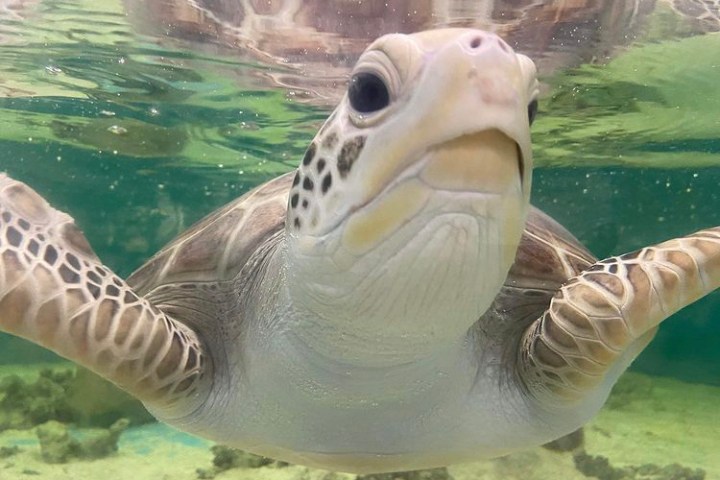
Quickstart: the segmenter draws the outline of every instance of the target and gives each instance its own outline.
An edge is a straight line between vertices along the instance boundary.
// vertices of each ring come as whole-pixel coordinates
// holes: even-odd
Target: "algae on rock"
[[[706,474],[704,470],[685,467],[676,463],[661,467],[653,464],[647,464],[639,466],[631,466],[619,468],[612,466],[607,458],[603,456],[593,456],[581,451],[573,456],[574,462],[577,469],[587,477],[602,480],[705,480]]]
[[[49,421],[38,427],[36,431],[39,440],[42,459],[48,463],[65,463],[72,459],[96,459],[105,457],[114,453],[118,450],[118,441],[121,434],[129,425],[129,421],[121,418],[108,429],[91,435],[84,439],[76,439],[70,433],[67,426],[57,421]]]
[[[447,468],[436,468],[434,469],[430,469],[415,471],[377,474],[362,475],[357,477],[357,480],[453,480],[453,477],[448,472]]]
[[[38,378],[30,384],[15,374],[0,379],[0,431],[11,429],[26,429],[51,420],[55,420],[63,422],[72,422],[75,417],[75,410],[69,405],[66,392],[73,375],[71,370],[54,370],[46,369],[41,371]]]
[[[219,473],[227,470],[239,468],[242,469],[254,469],[263,467],[278,468],[288,467],[288,463],[257,455],[238,449],[233,448],[222,445],[215,445],[210,448],[213,455],[213,469],[197,469],[198,478],[203,479],[212,479]]]
[[[33,381],[28,381],[17,375],[10,375],[0,379],[0,432],[10,429],[28,429],[52,420],[84,426],[108,427],[121,418],[127,418],[134,424],[141,424],[154,421],[153,417],[145,410],[141,403],[106,380],[85,369],[45,369],[40,371],[38,378]]]

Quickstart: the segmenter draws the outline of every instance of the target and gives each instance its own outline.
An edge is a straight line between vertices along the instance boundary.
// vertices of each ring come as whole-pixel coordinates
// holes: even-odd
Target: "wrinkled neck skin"
[[[432,365],[452,360],[460,351],[469,348],[465,341],[467,331],[489,307],[504,281],[515,255],[528,207],[519,190],[507,195],[472,192],[433,191],[423,210],[370,251],[358,256],[351,253],[343,246],[342,225],[322,238],[286,235],[286,242],[278,253],[284,262],[286,279],[281,301],[292,307],[293,314],[276,319],[283,327],[287,348],[297,357],[317,357],[318,364],[348,367],[385,369],[425,363]]]

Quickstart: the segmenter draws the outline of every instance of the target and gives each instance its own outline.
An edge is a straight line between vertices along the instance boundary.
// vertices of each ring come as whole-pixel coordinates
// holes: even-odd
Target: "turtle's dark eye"
[[[387,87],[382,79],[373,73],[361,72],[352,76],[348,89],[348,98],[353,109],[360,113],[371,113],[382,109],[388,106],[390,102],[390,96]]]
[[[533,99],[528,105],[528,114],[529,124],[532,125],[534,121],[537,114],[538,108],[538,103],[537,99]]]

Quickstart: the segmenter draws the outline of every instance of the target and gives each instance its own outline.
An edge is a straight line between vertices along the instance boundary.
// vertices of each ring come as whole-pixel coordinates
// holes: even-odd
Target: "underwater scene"
[[[443,27],[473,27],[498,33],[512,48],[536,61],[540,83],[539,109],[531,130],[534,159],[531,202],[561,223],[599,259],[720,225],[720,6],[706,0],[417,0],[0,0],[0,170],[30,186],[58,209],[71,215],[104,265],[125,279],[165,245],[206,215],[266,181],[296,169],[318,129],[343,96],[354,62],[370,42],[385,33],[408,33]],[[182,432],[155,420],[141,403],[93,373],[21,338],[0,332],[0,480],[188,479],[539,480],[720,480],[720,292],[715,291],[665,320],[652,341],[620,378],[600,413],[579,432],[547,445],[493,459],[410,472],[359,475],[321,470],[253,455]]]

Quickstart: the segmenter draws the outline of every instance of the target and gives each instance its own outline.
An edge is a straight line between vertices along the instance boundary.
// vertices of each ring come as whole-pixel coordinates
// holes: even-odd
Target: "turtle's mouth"
[[[429,150],[422,163],[422,168],[418,176],[424,183],[436,190],[494,193],[503,194],[513,184],[523,185],[525,170],[523,156],[519,144],[497,129],[493,129],[470,134],[463,135],[437,145]]]
[[[523,177],[525,172],[523,157],[518,143],[496,128],[459,136],[431,147],[415,162],[393,179],[374,199],[353,209],[344,224],[343,243],[353,253],[367,252],[385,240],[425,211],[434,216],[446,213],[467,213],[477,216],[502,216],[502,212],[490,212],[487,205],[498,205],[497,198],[522,196]]]

